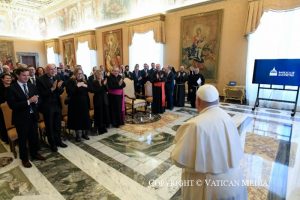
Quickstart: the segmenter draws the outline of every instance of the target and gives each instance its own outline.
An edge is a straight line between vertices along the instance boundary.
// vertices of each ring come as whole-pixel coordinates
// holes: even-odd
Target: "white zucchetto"
[[[219,93],[217,89],[212,85],[208,84],[206,84],[201,86],[200,86],[196,93],[197,97],[206,102],[213,102],[219,99]]]

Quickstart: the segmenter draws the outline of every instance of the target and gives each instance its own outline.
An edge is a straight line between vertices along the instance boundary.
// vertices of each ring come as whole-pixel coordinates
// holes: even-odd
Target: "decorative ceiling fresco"
[[[5,36],[11,36],[38,39],[42,39],[55,37],[73,32],[76,32],[86,30],[116,22],[140,17],[156,13],[164,12],[171,9],[203,2],[211,1],[213,0],[162,0],[158,1],[148,0],[0,0],[0,35]]]

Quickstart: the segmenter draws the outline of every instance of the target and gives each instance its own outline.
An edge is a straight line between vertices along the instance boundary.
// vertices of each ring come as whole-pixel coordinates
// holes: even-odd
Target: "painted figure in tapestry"
[[[119,44],[118,38],[116,33],[109,33],[106,38],[106,42],[104,46],[105,60],[105,65],[108,71],[111,71],[114,65],[115,66],[120,66],[121,62],[121,48]]]
[[[181,58],[181,64],[185,66],[192,66],[195,68],[199,68],[201,74],[203,74],[206,79],[211,80],[216,80],[218,64],[218,55],[220,39],[221,19],[222,11],[217,11],[217,12],[204,15],[197,15],[185,17],[182,21],[182,25],[181,30],[182,31],[181,42],[182,53]]]

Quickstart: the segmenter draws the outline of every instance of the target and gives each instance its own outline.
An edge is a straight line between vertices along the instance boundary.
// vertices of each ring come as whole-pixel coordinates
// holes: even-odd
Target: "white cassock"
[[[243,179],[242,173],[239,166],[243,156],[243,152],[239,135],[237,129],[230,116],[218,106],[214,105],[202,110],[198,116],[181,125],[176,134],[174,141],[175,147],[170,156],[177,167],[183,168],[182,173],[182,184],[187,185],[182,187],[182,191],[183,199],[188,200],[200,199],[215,200],[243,200],[247,199],[247,188]]]

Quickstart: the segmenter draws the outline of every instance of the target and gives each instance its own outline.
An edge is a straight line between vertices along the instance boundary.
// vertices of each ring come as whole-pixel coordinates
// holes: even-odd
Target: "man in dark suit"
[[[133,73],[129,71],[129,65],[126,65],[125,68],[124,74],[125,78],[129,78],[129,79],[133,80],[132,74]]]
[[[34,66],[30,65],[27,67],[29,71],[29,78],[28,82],[32,83],[32,84],[36,85],[36,75],[35,77],[36,70]]]
[[[167,79],[165,85],[165,91],[167,104],[167,108],[171,110],[172,110],[174,106],[173,101],[174,84],[174,73],[172,71],[172,66],[167,66],[166,65],[165,70],[167,74]]]
[[[142,94],[144,95],[145,93],[144,86],[146,82],[150,80],[150,76],[149,74],[150,70],[149,72],[149,67],[147,63],[144,63],[144,68],[145,69],[141,70],[142,82]]]
[[[151,69],[149,71],[149,79],[152,80],[154,72],[156,71],[155,63],[153,61],[151,64]]]
[[[139,94],[142,92],[143,83],[142,80],[141,71],[139,69],[139,64],[136,64],[135,67],[134,71],[132,73],[132,77],[134,81],[134,84],[135,92]]]
[[[87,81],[88,83],[89,88],[93,88],[92,87],[94,80],[96,80],[95,73],[97,69],[97,66],[94,66],[92,70],[92,72],[90,76],[89,76]]]
[[[55,65],[51,64],[47,64],[45,69],[46,73],[37,79],[37,87],[40,97],[41,101],[40,106],[40,110],[43,115],[45,123],[48,142],[52,151],[55,152],[57,151],[57,146],[64,148],[68,146],[61,141],[61,111],[62,107],[60,99],[60,95],[62,94],[64,90],[63,81],[59,79],[56,75],[56,69]]]
[[[38,131],[38,113],[37,109],[38,97],[36,88],[32,83],[28,83],[29,75],[29,69],[21,67],[16,70],[17,81],[12,84],[8,89],[7,100],[9,106],[12,110],[12,121],[16,128],[18,136],[19,144],[19,150],[20,158],[24,167],[29,168],[32,166],[28,159],[27,146],[28,141],[29,151],[32,159],[45,160],[45,158],[38,153],[39,146]]]

